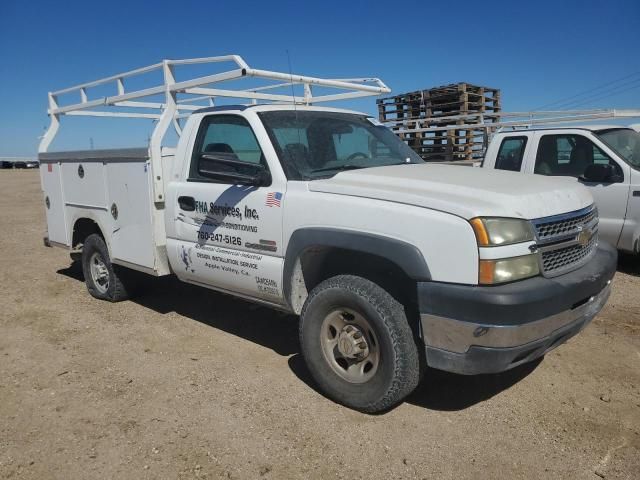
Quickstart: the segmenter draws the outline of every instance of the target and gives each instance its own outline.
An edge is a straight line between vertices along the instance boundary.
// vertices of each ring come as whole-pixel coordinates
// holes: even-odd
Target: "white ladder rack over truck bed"
[[[255,103],[260,100],[281,103],[310,104],[378,95],[391,91],[379,78],[326,79],[251,68],[239,55],[222,56],[176,60],[167,60],[148,66],[49,93],[49,104],[50,126],[40,142],[39,153],[45,153],[58,132],[61,115],[139,118],[158,120],[149,145],[154,175],[154,201],[163,202],[163,188],[161,168],[161,143],[171,123],[179,136],[181,132],[178,121],[185,111],[193,111],[206,107],[187,102],[209,100],[211,106],[216,97],[248,99]],[[199,64],[212,64],[217,63],[235,63],[236,69],[176,82],[176,67]],[[124,79],[162,70],[163,84],[134,91],[125,91]],[[213,84],[238,79],[251,77],[285,82],[242,90],[211,88]],[[115,83],[118,94],[89,100],[88,93],[89,88]],[[290,88],[294,85],[304,85],[303,97],[279,93],[263,93],[267,90]],[[63,106],[58,105],[59,96],[78,92],[81,102]],[[97,107],[124,107],[149,109],[155,113],[144,113],[107,110],[92,110]],[[313,87],[324,87],[336,89],[341,93],[312,96]],[[164,96],[164,102],[133,101],[139,99],[159,95]],[[191,96],[184,99],[177,98],[182,94]]]
[[[398,133],[407,133],[486,128],[491,129],[508,128],[523,129],[547,125],[596,121],[606,119],[640,118],[640,109],[597,109],[593,110],[539,111],[517,112],[476,113],[461,115],[426,118],[394,119],[384,123]],[[462,123],[450,125],[437,125],[441,123],[449,123],[453,121],[458,121]]]
[[[121,236],[122,247],[110,245],[113,262],[159,275],[170,273],[164,250],[166,243],[163,214],[165,179],[162,162],[171,161],[171,151],[163,150],[162,143],[172,125],[180,138],[181,132],[180,120],[195,111],[213,105],[217,98],[243,99],[253,105],[259,102],[307,105],[384,94],[391,91],[380,79],[372,78],[327,79],[251,68],[239,55],[222,56],[176,60],[169,60],[48,93],[50,124],[39,145],[42,185],[46,198],[49,241],[74,249],[74,218],[88,215],[104,228],[109,228],[112,244]],[[63,116],[85,116],[148,119],[156,122],[148,147],[133,149],[92,150],[71,152],[47,152],[59,129]],[[151,74],[162,77],[144,88],[128,90],[124,82],[132,77],[142,77]],[[189,76],[188,68],[213,68],[220,64],[231,64],[234,68],[179,80],[179,76]],[[255,79],[267,84],[241,89],[230,89],[225,83]],[[134,242],[153,242],[153,250],[145,245],[139,252],[155,252],[152,258],[138,259]],[[94,98],[90,95],[93,89],[113,88],[113,95]],[[124,211],[123,205],[136,205],[137,212]],[[146,222],[150,228],[139,228]],[[295,87],[303,93],[295,95]]]
[[[424,118],[401,118],[389,120],[383,123],[390,128],[403,139],[416,138],[422,139],[427,134],[445,134],[450,131],[482,131],[484,138],[483,149],[473,153],[483,155],[493,134],[502,129],[518,130],[539,127],[568,124],[578,124],[609,119],[614,120],[640,118],[640,109],[593,109],[589,110],[528,111],[522,112],[479,112],[459,115]],[[444,140],[441,138],[433,138],[437,140]],[[464,143],[457,145],[464,147]]]

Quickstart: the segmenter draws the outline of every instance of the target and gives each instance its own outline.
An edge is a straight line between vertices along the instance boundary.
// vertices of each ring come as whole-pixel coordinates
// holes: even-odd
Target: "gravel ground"
[[[630,257],[621,260],[611,300],[600,315],[586,330],[539,362],[499,375],[468,377],[429,371],[422,385],[406,402],[384,415],[365,415],[337,405],[317,393],[300,357],[295,318],[167,278],[145,280],[146,293],[134,300],[112,305],[92,299],[64,250],[43,248],[44,212],[37,171],[0,171],[0,292],[3,307],[0,319],[0,478],[74,479],[79,478],[228,478],[232,479],[337,478],[499,478],[640,479],[640,263]]]

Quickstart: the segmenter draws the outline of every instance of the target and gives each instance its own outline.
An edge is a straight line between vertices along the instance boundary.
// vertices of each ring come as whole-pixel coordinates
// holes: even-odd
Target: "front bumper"
[[[421,325],[426,347],[427,362],[430,367],[462,374],[497,373],[536,359],[581,331],[602,309],[610,294],[610,284],[617,266],[617,251],[607,244],[601,244],[593,258],[581,268],[555,278],[537,277],[505,285],[488,287],[456,285],[431,282],[418,284],[418,296],[421,315]]]

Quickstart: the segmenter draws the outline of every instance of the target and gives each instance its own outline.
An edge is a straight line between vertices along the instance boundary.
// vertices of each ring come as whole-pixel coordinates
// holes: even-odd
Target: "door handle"
[[[636,197],[640,197],[640,191],[636,190],[637,191],[633,191],[633,196]]]
[[[189,196],[180,196],[178,199],[179,208],[185,211],[194,211],[195,209],[195,200],[193,197]]]

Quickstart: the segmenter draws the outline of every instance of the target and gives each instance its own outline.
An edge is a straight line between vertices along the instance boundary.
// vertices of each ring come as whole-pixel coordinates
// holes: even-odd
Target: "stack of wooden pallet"
[[[424,159],[430,161],[474,160],[482,155],[486,128],[475,128],[468,126],[477,123],[489,123],[498,119],[497,113],[501,110],[499,89],[478,86],[467,83],[459,83],[406,93],[377,100],[380,121],[386,123]],[[464,128],[457,129],[457,124]]]

